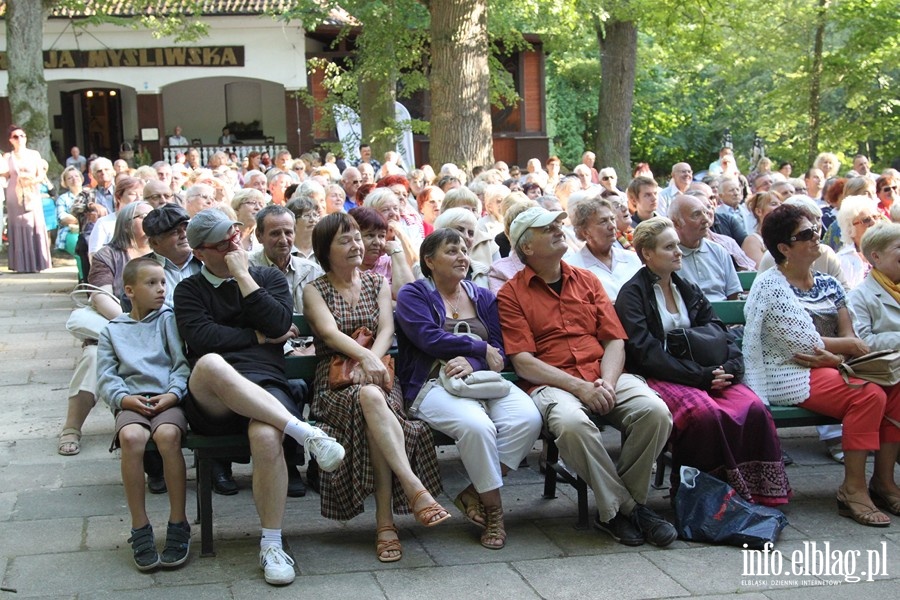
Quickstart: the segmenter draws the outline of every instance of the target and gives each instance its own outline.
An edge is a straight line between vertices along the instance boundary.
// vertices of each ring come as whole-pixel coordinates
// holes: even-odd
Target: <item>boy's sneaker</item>
[[[160,558],[155,545],[155,539],[153,533],[152,526],[149,524],[138,529],[132,529],[132,534],[128,541],[132,545],[133,553],[133,559],[136,567],[141,571],[148,571],[157,567],[160,563]]]
[[[190,525],[186,522],[179,523],[169,523],[167,529],[166,542],[161,556],[160,563],[163,568],[173,568],[181,565],[187,560],[189,553],[191,537],[190,532]]]
[[[318,465],[321,470],[327,472],[333,472],[340,466],[345,455],[345,451],[342,445],[319,428],[312,427],[312,432],[308,437],[304,445],[307,452],[315,456]]]
[[[295,580],[294,560],[284,552],[282,548],[270,546],[265,548],[261,549],[259,557],[261,567],[263,568],[266,582],[273,585],[287,585]]]

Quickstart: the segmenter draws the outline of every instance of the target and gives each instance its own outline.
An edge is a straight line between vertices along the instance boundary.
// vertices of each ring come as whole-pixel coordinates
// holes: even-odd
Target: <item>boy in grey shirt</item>
[[[116,418],[116,431],[111,450],[121,446],[121,472],[132,523],[130,542],[132,546],[135,564],[140,571],[148,571],[159,566],[174,568],[184,563],[189,555],[190,530],[185,511],[186,468],[180,442],[187,429],[187,422],[180,404],[186,392],[190,371],[171,309],[164,304],[166,280],[164,270],[155,260],[139,258],[129,262],[123,271],[124,290],[132,304],[132,310],[112,320],[101,334],[98,346],[98,395],[108,403]],[[158,552],[144,502],[143,456],[147,442],[152,437],[162,457],[170,502],[170,512],[165,545],[161,557]]]

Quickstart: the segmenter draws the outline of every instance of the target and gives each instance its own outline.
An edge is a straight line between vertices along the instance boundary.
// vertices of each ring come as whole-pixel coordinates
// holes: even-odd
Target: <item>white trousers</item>
[[[515,386],[505,398],[484,401],[460,398],[449,393],[439,385],[435,385],[427,394],[420,404],[417,416],[435,429],[455,439],[464,466],[477,492],[482,493],[502,487],[501,463],[514,471],[531,449],[540,434],[542,422],[540,414],[528,395]]]

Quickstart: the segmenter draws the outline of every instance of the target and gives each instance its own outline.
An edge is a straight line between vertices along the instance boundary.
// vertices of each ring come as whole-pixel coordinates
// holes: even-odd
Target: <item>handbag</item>
[[[728,360],[728,333],[716,323],[712,322],[697,327],[672,329],[666,335],[666,350],[673,356],[680,359],[690,360],[704,367],[720,366]]]
[[[681,481],[675,496],[675,524],[680,538],[685,540],[718,543],[753,549],[761,548],[768,543],[774,544],[783,528],[789,523],[783,512],[773,508],[751,503],[745,500],[728,484],[693,467],[682,466],[680,471]]]
[[[883,350],[866,354],[843,362],[837,366],[845,382],[851,385],[849,381],[849,377],[856,377],[886,387],[895,386],[900,380],[900,351],[892,350]]]
[[[492,371],[476,371],[464,377],[458,378],[447,375],[445,369],[446,361],[440,361],[438,372],[440,385],[450,394],[463,398],[482,400],[488,400],[501,398],[507,396],[510,392],[512,384],[499,373]],[[465,321],[458,321],[454,328],[453,334],[469,337],[476,340],[482,340],[479,336],[473,333]],[[465,331],[461,331],[461,326],[465,326]]]
[[[332,356],[329,366],[328,381],[331,390],[340,390],[354,384],[353,375],[354,370],[359,367],[359,362],[341,354],[336,354]],[[367,327],[363,326],[356,329],[350,337],[364,348],[371,349],[375,338],[374,333]],[[388,382],[383,388],[385,392],[390,393],[393,387],[394,375],[394,358],[386,354],[381,360],[388,372]]]
[[[103,294],[115,300],[117,304],[121,304],[118,298],[108,291],[96,286],[85,283],[80,283],[69,294],[76,306],[66,321],[66,329],[77,339],[82,341],[91,340],[98,340],[102,331],[110,321],[95,309],[90,302],[91,295],[98,293]]]

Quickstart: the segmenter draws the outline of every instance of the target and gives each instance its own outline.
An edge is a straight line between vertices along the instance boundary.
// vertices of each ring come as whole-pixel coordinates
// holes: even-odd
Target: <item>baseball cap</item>
[[[170,203],[167,203],[153,210],[145,216],[143,223],[143,229],[146,235],[151,236],[161,235],[190,220],[189,215],[185,209],[178,205]]]
[[[549,211],[541,207],[531,207],[518,215],[510,226],[510,239],[512,248],[515,249],[519,240],[526,231],[531,228],[544,227],[551,224],[557,220],[560,216],[567,217],[567,213],[563,211]]]
[[[196,214],[189,222],[187,229],[187,237],[190,247],[195,249],[205,244],[213,244],[225,240],[228,232],[232,225],[243,225],[243,223],[230,219],[223,211],[215,208],[208,208]]]

